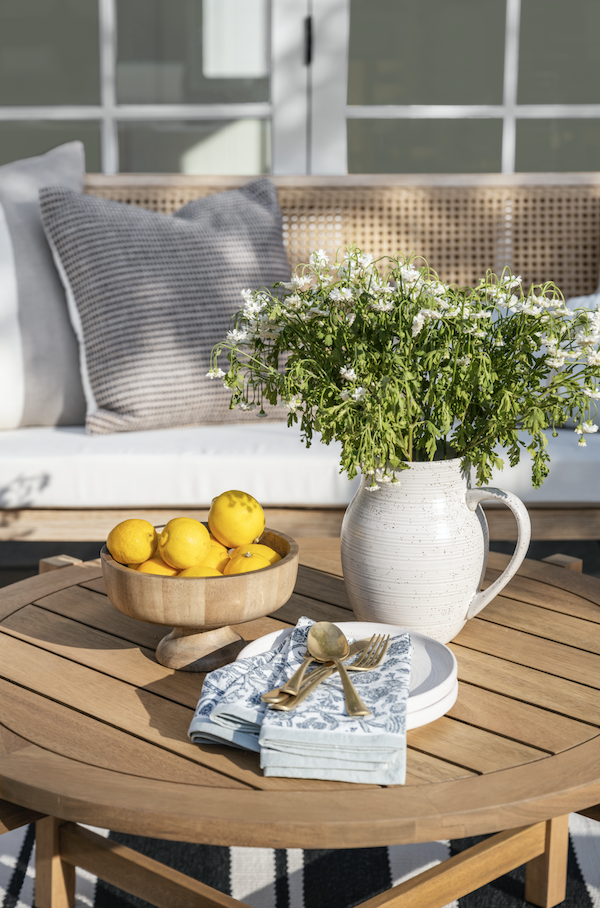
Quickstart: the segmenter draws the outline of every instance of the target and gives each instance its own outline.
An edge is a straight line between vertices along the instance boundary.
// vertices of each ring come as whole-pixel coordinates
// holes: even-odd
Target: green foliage
[[[236,315],[226,339],[214,348],[209,378],[223,378],[232,395],[231,406],[264,413],[264,407],[283,401],[289,409],[289,425],[299,421],[307,446],[317,431],[323,442],[340,441],[342,448],[341,466],[352,478],[359,470],[379,481],[396,481],[396,473],[415,461],[462,457],[464,467],[475,466],[479,483],[489,482],[493,468],[504,466],[495,447],[505,447],[511,465],[516,465],[525,446],[531,456],[533,485],[539,487],[548,473],[545,429],[559,425],[575,414],[580,445],[585,445],[585,435],[598,429],[593,425],[600,374],[600,310],[567,310],[561,293],[552,282],[525,290],[506,268],[499,277],[489,272],[476,288],[459,288],[442,283],[426,265],[417,268],[415,256],[377,260],[353,247],[331,268],[323,251],[312,253],[310,264],[299,267],[290,284],[278,284],[270,291],[244,291],[245,307]],[[225,350],[230,364],[226,373],[219,368],[218,357]]]

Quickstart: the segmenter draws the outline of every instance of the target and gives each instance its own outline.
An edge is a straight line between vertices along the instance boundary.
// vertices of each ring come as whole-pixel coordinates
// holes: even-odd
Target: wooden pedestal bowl
[[[282,560],[266,568],[238,575],[203,578],[154,575],[138,572],[116,562],[104,546],[101,553],[103,575],[109,600],[121,612],[138,620],[174,628],[160,642],[156,651],[157,661],[169,668],[187,671],[209,671],[231,662],[246,643],[232,627],[270,614],[285,604],[293,592],[298,570],[299,547],[291,537],[266,528],[259,541],[278,551]]]

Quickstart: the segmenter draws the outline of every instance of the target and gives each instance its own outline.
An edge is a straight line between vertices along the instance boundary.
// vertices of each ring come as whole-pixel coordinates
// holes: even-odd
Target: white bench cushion
[[[316,439],[309,450],[301,443],[299,428],[277,423],[258,422],[251,424],[170,429],[99,436],[86,435],[83,427],[24,428],[0,433],[0,506],[5,508],[34,507],[81,508],[208,505],[214,495],[229,488],[239,488],[252,494],[264,505],[313,506],[346,506],[358,485],[358,478],[351,482],[339,470],[339,445],[325,446]],[[517,467],[496,471],[490,484],[517,494],[524,502],[600,502],[600,434],[587,437],[587,448],[579,447],[574,432],[560,429],[557,439],[548,434],[551,456],[550,475],[539,491],[531,487],[531,463],[526,453]]]
[[[28,428],[0,433],[0,506],[6,508],[35,507],[81,508],[208,505],[214,496],[228,489],[237,488],[252,494],[262,505],[326,506],[344,506],[350,501],[359,481],[349,482],[344,474],[339,474],[340,449],[338,445],[325,446],[316,439],[309,450],[301,441],[298,427],[288,428],[285,423],[268,423],[257,420],[251,424],[168,429],[97,436],[87,435],[83,427],[59,427]]]

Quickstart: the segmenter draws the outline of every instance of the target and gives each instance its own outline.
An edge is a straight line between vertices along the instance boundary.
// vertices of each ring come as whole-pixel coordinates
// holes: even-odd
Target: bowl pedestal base
[[[234,661],[237,655],[247,643],[230,626],[211,629],[176,627],[160,641],[156,651],[156,658],[159,663],[171,669],[195,672],[208,672]]]

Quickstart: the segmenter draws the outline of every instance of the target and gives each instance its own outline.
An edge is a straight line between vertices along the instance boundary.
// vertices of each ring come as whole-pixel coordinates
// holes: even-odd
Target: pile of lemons
[[[243,573],[267,567],[282,559],[274,549],[258,542],[265,528],[264,511],[258,502],[247,493],[231,489],[213,499],[208,517],[209,530],[198,520],[188,517],[177,517],[167,522],[160,536],[148,521],[134,518],[123,521],[111,530],[107,540],[107,548],[114,560],[138,572],[183,577],[211,577]]]

